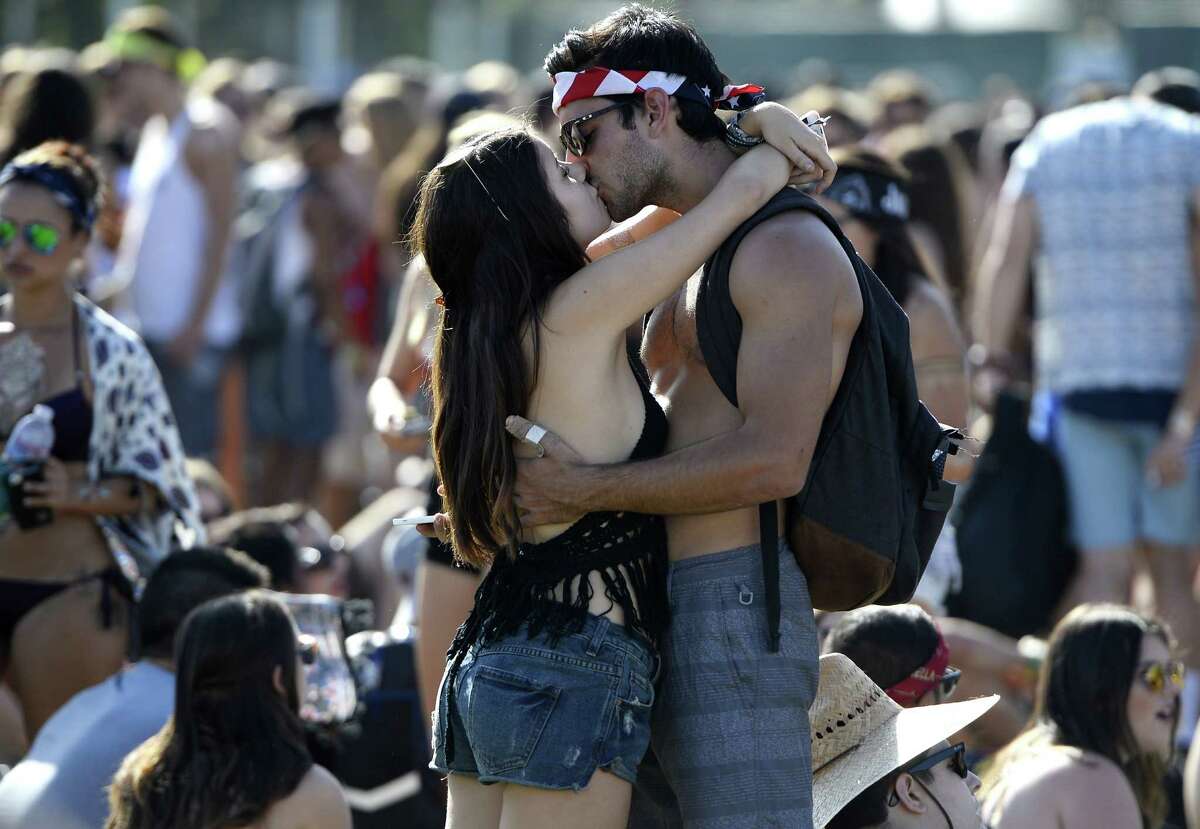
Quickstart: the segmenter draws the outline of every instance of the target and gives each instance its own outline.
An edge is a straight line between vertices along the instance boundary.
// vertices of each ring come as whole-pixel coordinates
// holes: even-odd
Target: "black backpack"
[[[962,568],[961,585],[946,599],[948,613],[992,628],[1015,639],[1029,634],[1043,636],[1053,627],[1055,615],[1077,568],[1077,555],[1069,536],[1069,501],[1061,467],[1052,449],[1033,438],[1028,427],[1030,404],[1029,398],[1009,389],[996,397],[991,434],[970,480],[949,519],[956,531],[956,545]]]
[[[910,345],[908,318],[883,284],[857,254],[832,216],[810,197],[786,187],[723,242],[704,267],[697,305],[697,336],[709,373],[726,398],[737,406],[736,369],[742,322],[729,293],[729,272],[737,246],[754,227],[783,212],[802,209],[819,217],[839,241],[855,268],[863,305],[862,320],[852,340],[842,380],[824,419],[803,489],[787,501],[787,539],[807,580],[815,609],[846,610],[872,603],[893,604],[909,601],[927,564],[953,498],[954,486],[943,481],[934,455],[956,452],[949,439],[960,434],[941,425],[918,399]],[[759,518],[771,648],[778,649],[780,614],[776,503],[761,504]]]

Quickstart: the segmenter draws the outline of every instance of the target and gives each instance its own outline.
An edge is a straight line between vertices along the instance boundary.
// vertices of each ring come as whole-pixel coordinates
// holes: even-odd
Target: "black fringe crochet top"
[[[457,665],[475,643],[486,643],[514,632],[527,622],[530,637],[547,630],[553,639],[582,629],[593,594],[590,573],[599,572],[608,599],[624,611],[625,625],[657,644],[666,626],[667,539],[662,516],[607,511],[588,513],[555,538],[540,543],[520,545],[515,560],[506,555],[498,556],[477,591],[473,609],[455,637],[447,656]],[[668,419],[649,389],[649,380],[639,360],[631,353],[631,365],[642,392],[646,413],[642,432],[629,460],[653,458],[664,452]],[[554,598],[560,589],[562,601]]]

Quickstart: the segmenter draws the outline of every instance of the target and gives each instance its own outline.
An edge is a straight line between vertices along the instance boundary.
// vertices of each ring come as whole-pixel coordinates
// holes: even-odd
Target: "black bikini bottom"
[[[48,581],[0,579],[0,643],[9,643],[17,625],[26,614],[43,602],[76,585],[98,580],[102,583],[101,607],[101,624],[104,629],[109,629],[113,623],[113,602],[112,595],[114,591],[128,602],[133,603],[133,589],[118,567],[111,566],[103,570],[68,581]]]

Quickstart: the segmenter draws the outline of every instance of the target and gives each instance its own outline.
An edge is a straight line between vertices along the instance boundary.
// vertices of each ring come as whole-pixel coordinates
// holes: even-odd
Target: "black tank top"
[[[520,545],[515,559],[505,555],[498,556],[477,591],[473,609],[456,636],[448,655],[457,663],[472,645],[513,633],[525,622],[530,636],[549,631],[552,639],[582,628],[593,593],[589,575],[599,572],[607,598],[624,612],[625,625],[656,644],[666,625],[667,539],[662,516],[609,511],[588,513],[559,535],[545,542]],[[631,365],[642,393],[645,415],[642,433],[629,458],[635,460],[656,457],[664,451],[667,434],[667,417],[650,391],[649,379],[639,360],[631,353]],[[561,590],[561,601],[554,595]]]

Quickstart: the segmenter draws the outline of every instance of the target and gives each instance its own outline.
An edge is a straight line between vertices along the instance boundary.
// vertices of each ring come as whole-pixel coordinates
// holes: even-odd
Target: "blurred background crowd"
[[[303,668],[243,681],[240,704],[261,712],[271,681],[300,692],[261,726],[261,746],[287,770],[284,789],[247,792],[247,804],[299,797],[289,808],[322,809],[344,797],[358,826],[441,826],[443,786],[427,772],[429,715],[450,636],[469,608],[478,578],[394,518],[434,510],[425,385],[436,293],[404,245],[420,177],[466,137],[521,118],[559,146],[541,56],[562,33],[611,11],[602,2],[182,0],[158,8],[108,2],[0,2],[0,165],[53,138],[84,146],[100,164],[100,206],[86,250],[67,276],[80,292],[141,336],[163,380],[208,545],[186,552],[128,550],[119,544],[76,573],[0,570],[1,581],[36,581],[116,567],[114,578],[72,585],[7,620],[0,722],[0,826],[101,826],[109,807],[87,775],[108,775],[175,712],[176,732],[143,746],[123,765],[113,801],[183,732],[177,701],[202,699],[206,683],[238,684],[243,665],[272,662],[280,613],[299,629]],[[852,191],[828,204],[910,316],[918,385],[932,412],[988,442],[974,479],[961,495],[913,607],[890,619],[823,617],[839,644],[884,689],[921,667],[944,639],[960,696],[1000,692],[1003,702],[969,730],[973,757],[995,755],[1045,712],[1038,685],[1053,625],[1079,603],[1118,602],[1167,620],[1180,669],[1173,757],[1154,772],[1167,781],[1145,807],[1170,825],[1184,827],[1183,764],[1200,708],[1200,608],[1193,592],[1200,555],[1200,486],[1165,504],[1147,492],[1198,475],[1193,422],[1181,421],[1179,401],[1200,394],[1193,367],[1200,236],[1187,201],[1200,191],[1200,5],[1166,0],[679,2],[732,79],[757,82],[798,113],[820,110],[841,176],[882,176],[906,202],[900,224],[857,210]],[[1089,313],[1131,344],[1096,372],[1070,340],[1097,354],[1071,322]],[[1115,459],[1074,418],[1144,426]],[[1095,121],[1140,125],[1114,150],[1086,130]],[[1131,244],[1098,265],[1086,258],[1088,234]],[[1045,275],[1057,257],[1088,262],[1074,281]],[[1183,195],[1147,196],[1147,178]],[[891,660],[876,676],[866,665],[885,650]],[[1121,257],[1150,261],[1155,280]],[[1137,352],[1144,329],[1162,338]],[[1138,317],[1147,292],[1162,301]],[[1166,480],[1139,484],[1144,468]],[[114,618],[97,623],[99,602]]]

